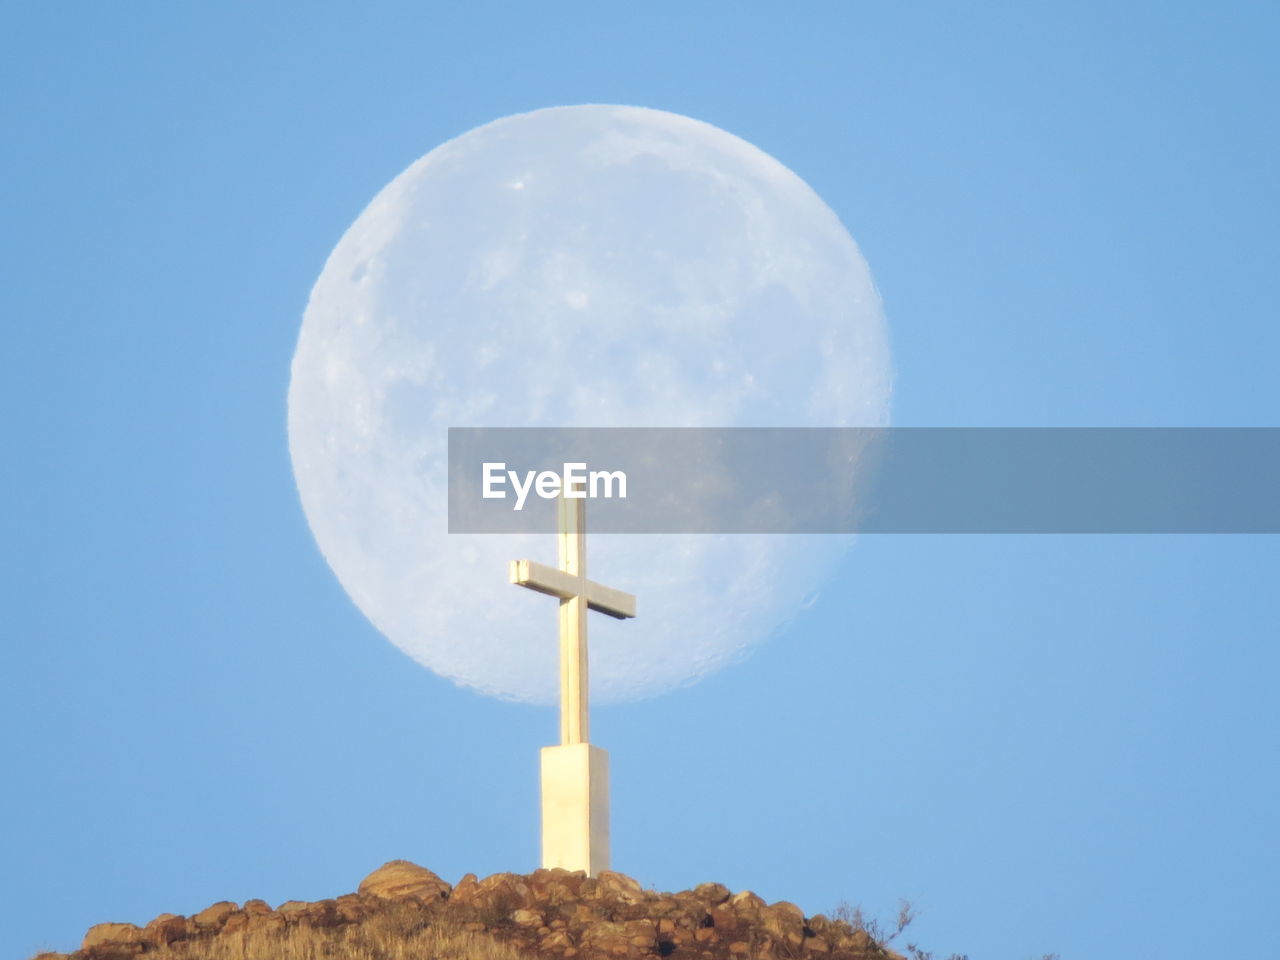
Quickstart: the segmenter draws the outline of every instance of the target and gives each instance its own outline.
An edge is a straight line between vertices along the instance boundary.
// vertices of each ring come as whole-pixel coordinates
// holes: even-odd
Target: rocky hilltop
[[[289,901],[273,909],[262,900],[217,903],[189,917],[162,914],[144,926],[107,922],[90,928],[80,949],[71,954],[43,954],[37,960],[237,960],[522,960],[595,960],[658,957],[695,960],[901,960],[861,930],[820,915],[809,917],[788,901],[769,904],[749,891],[735,893],[715,882],[677,893],[650,892],[626,875],[604,870],[597,879],[562,870],[540,870],[528,875],[501,873],[481,879],[468,873],[454,887],[424,868],[406,861],[391,861],[365,878],[355,893],[313,902]]]

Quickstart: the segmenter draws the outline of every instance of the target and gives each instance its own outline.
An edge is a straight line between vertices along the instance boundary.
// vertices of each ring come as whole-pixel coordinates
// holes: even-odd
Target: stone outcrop
[[[405,860],[396,860],[388,862],[365,878],[358,887],[359,893],[390,900],[403,900],[413,898],[425,901],[448,898],[452,887],[429,870]]]
[[[132,924],[104,923],[89,929],[79,950],[69,955],[44,955],[43,960],[123,960],[154,955],[156,960],[174,957],[237,956],[251,938],[328,937],[322,956],[340,957],[362,925],[381,923],[408,935],[434,930],[489,936],[517,954],[540,960],[624,960],[666,956],[675,960],[880,960],[898,957],[872,940],[866,932],[820,915],[808,918],[797,905],[783,901],[771,904],[749,891],[735,892],[711,882],[675,894],[650,891],[623,874],[605,870],[596,878],[562,870],[539,870],[527,875],[500,873],[481,879],[468,873],[454,887],[423,867],[399,859],[386,864],[366,877],[355,893],[315,902],[289,901],[273,909],[261,900],[217,903],[189,917],[163,913],[141,928]]]

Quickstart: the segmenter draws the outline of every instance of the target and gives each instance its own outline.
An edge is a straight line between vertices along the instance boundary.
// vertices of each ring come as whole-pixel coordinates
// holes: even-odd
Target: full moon
[[[446,428],[510,426],[879,426],[888,422],[890,355],[880,301],[866,262],[838,218],[799,176],[751,144],[707,123],[650,108],[591,105],[544,109],[487,123],[428,152],[384,188],[338,241],[311,293],[294,357],[288,401],[289,446],[302,505],[318,546],[348,595],[379,631],[416,661],[458,684],[505,699],[553,703],[559,684],[556,601],[507,583],[507,561],[520,558],[556,563],[556,539],[549,535],[449,535],[446,530]],[[590,616],[591,696],[604,702],[640,698],[694,681],[743,656],[803,607],[830,577],[849,541],[835,537],[672,535],[592,535],[589,547],[590,577],[639,596],[636,621]]]

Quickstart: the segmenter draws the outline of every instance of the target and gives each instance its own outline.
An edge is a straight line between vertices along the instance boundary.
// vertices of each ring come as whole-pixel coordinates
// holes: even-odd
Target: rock
[[[285,917],[275,912],[264,914],[249,914],[247,924],[245,929],[249,932],[257,932],[279,930],[284,929],[286,922]]]
[[[331,927],[339,925],[344,922],[338,903],[333,899],[323,899],[312,904],[312,908],[307,915],[308,922],[317,927]]]
[[[865,953],[871,949],[873,942],[869,934],[864,930],[859,929],[839,938],[837,946],[842,950],[858,953]]]
[[[633,945],[644,947],[653,947],[657,940],[657,924],[652,920],[644,919],[625,922],[624,927],[628,941]]]
[[[166,913],[158,916],[149,922],[144,929],[144,940],[150,947],[164,947],[176,941],[187,938],[193,932],[191,923],[184,917]]]
[[[238,910],[237,904],[227,901],[221,901],[206,908],[193,916],[193,920],[196,926],[205,930],[214,929],[220,929],[226,919]]]
[[[268,915],[273,912],[269,904],[262,900],[258,899],[253,899],[245,902],[242,909],[248,916],[255,916]]]
[[[690,903],[669,895],[663,895],[657,896],[651,895],[646,898],[645,912],[649,915],[657,918],[664,917],[675,917],[686,915],[690,912]],[[701,909],[699,904],[699,914]]]
[[[370,874],[359,885],[358,892],[389,900],[403,900],[413,898],[428,902],[446,899],[450,894],[451,886],[429,870],[405,860],[395,860],[387,863]]]
[[[314,927],[331,927],[346,922],[342,909],[336,900],[327,899],[315,902],[299,901],[289,901],[281,905],[276,911],[277,915],[292,923],[304,923]]]
[[[800,935],[804,927],[804,915],[802,910],[794,904],[784,900],[762,909],[759,913],[759,922],[764,929],[776,938],[792,940],[793,936]]]
[[[576,897],[586,877],[585,871],[570,871],[558,868],[544,868],[534,871],[528,878],[528,883],[537,901],[553,906],[568,902]]]
[[[591,944],[607,946],[622,943],[640,946],[652,946],[656,941],[656,924],[651,920],[638,920],[619,922],[600,920],[588,926],[583,932],[581,940],[584,945]]]
[[[574,946],[572,939],[569,934],[562,930],[555,930],[542,937],[539,943],[539,948],[544,950],[551,949],[561,949],[570,948]]]
[[[703,883],[694,888],[693,893],[699,899],[713,906],[723,903],[730,898],[731,893],[727,887],[718,883]]]
[[[769,909],[775,913],[788,916],[797,922],[803,925],[805,918],[803,911],[796,904],[786,901],[779,901],[769,906]]]
[[[538,905],[530,887],[521,875],[510,873],[497,873],[480,880],[470,902],[483,913],[481,917],[491,923],[498,922],[519,909],[531,909]]]
[[[238,911],[228,917],[218,933],[223,934],[228,934],[247,929],[250,920],[250,916],[241,911]]]
[[[467,873],[457,883],[450,895],[450,903],[471,903],[478,888],[478,877],[472,873]]]
[[[597,898],[615,901],[626,904],[634,904],[642,902],[646,898],[645,893],[639,882],[623,874],[608,870],[603,870],[597,875],[595,894]]]
[[[415,933],[435,927],[475,932],[476,942],[494,940],[507,952],[542,960],[696,960],[904,960],[879,948],[865,933],[819,915],[807,920],[799,907],[785,900],[769,905],[749,890],[734,894],[721,884],[709,883],[674,895],[647,891],[633,878],[609,870],[592,879],[579,872],[543,868],[527,875],[499,873],[480,880],[468,873],[452,888],[432,872],[405,861],[391,861],[362,881],[359,892],[316,902],[288,901],[275,910],[261,900],[247,901],[242,908],[224,900],[189,918],[168,914],[159,915],[141,930],[130,924],[102,924],[88,931],[83,950],[70,957],[51,956],[45,960],[148,960],[153,951],[239,956],[249,943],[294,942],[318,956],[347,956],[362,951],[372,935],[390,951],[407,947]]]
[[[118,923],[108,922],[95,925],[88,930],[82,942],[81,949],[87,951],[107,945],[114,946],[141,946],[144,942],[144,931],[132,923]]]
[[[713,926],[722,930],[734,928],[741,922],[739,916],[727,903],[710,910],[708,915]]]

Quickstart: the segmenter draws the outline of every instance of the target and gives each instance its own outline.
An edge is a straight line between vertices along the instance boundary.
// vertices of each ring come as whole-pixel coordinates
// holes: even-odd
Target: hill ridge
[[[822,915],[806,917],[797,905],[784,901],[769,904],[750,891],[733,892],[717,882],[672,894],[647,890],[627,875],[605,870],[596,878],[558,869],[539,869],[530,874],[499,873],[481,879],[468,873],[453,886],[422,866],[394,859],[367,876],[354,893],[317,901],[288,901],[273,909],[262,900],[216,903],[189,917],[163,913],[146,924],[104,923],[89,928],[79,949],[69,954],[43,953],[32,960],[320,960],[426,960],[640,960],[651,957],[695,960],[903,960],[862,930]]]

